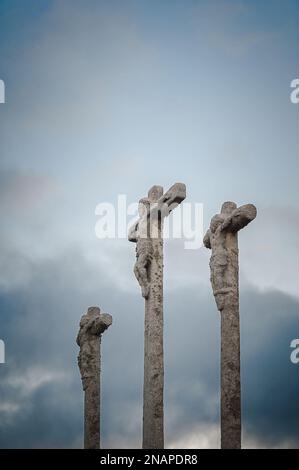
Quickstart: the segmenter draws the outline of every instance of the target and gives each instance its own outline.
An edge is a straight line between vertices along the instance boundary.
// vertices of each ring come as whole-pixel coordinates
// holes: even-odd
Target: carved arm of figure
[[[112,318],[111,315],[105,313],[101,313],[101,315],[96,317],[93,321],[90,326],[90,332],[92,335],[99,336],[110,326],[112,322]]]
[[[136,243],[138,238],[138,221],[133,224],[133,226],[129,229],[128,236],[128,240]]]
[[[210,229],[208,229],[204,237],[203,242],[204,246],[209,249],[211,249],[211,241],[210,239],[211,233]]]
[[[83,343],[84,340],[84,336],[88,327],[88,319],[86,315],[85,315],[81,318],[80,323],[80,328],[77,337],[76,342],[79,347],[81,347]]]

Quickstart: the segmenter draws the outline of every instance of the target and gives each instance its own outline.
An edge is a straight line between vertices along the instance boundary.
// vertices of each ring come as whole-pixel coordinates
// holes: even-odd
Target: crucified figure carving
[[[134,267],[134,273],[142,291],[142,295],[146,300],[149,296],[150,274],[150,267],[153,257],[153,246],[151,238],[147,232],[148,232],[147,228],[148,224],[147,220],[150,208],[150,202],[149,198],[143,198],[139,201],[138,210],[140,219],[139,219],[138,223],[134,224],[129,233],[129,241],[136,242],[136,261]]]

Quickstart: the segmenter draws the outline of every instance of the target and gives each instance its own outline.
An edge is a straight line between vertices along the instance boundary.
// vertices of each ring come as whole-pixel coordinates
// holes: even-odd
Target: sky
[[[126,195],[128,203],[135,203],[156,183],[166,189],[179,180],[187,186],[187,203],[203,203],[204,229],[226,200],[257,205],[258,218],[239,234],[243,447],[299,447],[298,414],[299,365],[290,363],[290,342],[299,336],[298,264],[299,260],[298,152],[299,106],[290,102],[290,82],[299,76],[299,1],[153,0],[100,1],[90,0],[0,0],[0,77],[6,85],[5,104],[0,104],[0,316],[0,337],[6,345],[6,364],[0,364],[0,448],[82,447],[83,395],[76,359],[78,352],[75,340],[81,315],[93,304],[113,315],[113,324],[102,340],[102,447],[141,447],[143,356],[143,301],[133,273],[135,246],[124,239],[99,240],[95,235],[96,207],[101,202],[116,204],[119,194]],[[165,427],[166,447],[219,448],[219,361],[220,321],[209,282],[209,253],[203,246],[195,250],[185,250],[183,240],[165,240],[164,299],[165,327]]]

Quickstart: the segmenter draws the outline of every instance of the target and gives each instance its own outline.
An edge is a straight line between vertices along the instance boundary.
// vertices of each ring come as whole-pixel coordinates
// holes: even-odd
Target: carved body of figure
[[[236,204],[232,202],[227,202],[222,205],[221,213],[214,216],[211,220],[210,227],[204,238],[204,243],[205,247],[211,249],[212,253],[210,260],[211,283],[218,310],[223,311],[225,303],[229,303],[233,300],[233,296],[238,294],[238,251],[237,232],[256,217],[256,210],[255,206],[248,204],[237,208]]]
[[[80,348],[80,351],[78,357],[78,364],[82,380],[83,389],[84,391],[88,388],[89,379],[93,379],[98,372],[100,365],[97,361],[99,357],[97,352],[99,345],[99,337],[111,323],[109,314],[107,319],[105,314],[100,314],[100,309],[96,307],[89,307],[87,314],[83,315],[80,322],[80,327],[76,342]]]
[[[137,279],[140,285],[143,297],[147,299],[149,295],[149,286],[150,282],[149,273],[150,272],[149,268],[152,261],[153,255],[153,248],[151,239],[145,239],[139,238],[136,244],[136,262],[134,268],[134,272]]]
[[[149,198],[142,198],[139,202],[138,210],[140,218],[138,222],[131,228],[129,235],[129,241],[133,241],[136,242],[136,260],[134,268],[134,273],[142,291],[142,296],[147,300],[149,293],[149,288],[150,280],[149,276],[150,270],[150,266],[153,256],[153,247],[152,240],[149,233],[148,222],[148,216],[150,208],[150,202]]]
[[[211,283],[218,310],[221,311],[224,306],[224,294],[228,292],[229,288],[225,275],[228,263],[228,254],[225,241],[226,241],[226,235],[222,228],[223,223],[225,219],[223,215],[219,214],[212,218],[209,231],[204,240],[205,246],[212,249],[212,255],[210,261]]]

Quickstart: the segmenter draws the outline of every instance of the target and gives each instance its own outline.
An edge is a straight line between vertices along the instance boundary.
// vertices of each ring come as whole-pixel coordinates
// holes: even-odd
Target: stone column
[[[78,359],[78,365],[80,370],[83,388],[85,396],[84,399],[84,449],[100,449],[100,384],[101,362],[101,336],[106,329],[112,324],[112,318],[110,314],[101,313],[99,307],[89,307],[87,313],[81,317],[79,332],[77,338],[77,343],[80,348]]]
[[[255,206],[249,204],[239,207],[233,202],[227,202],[222,205],[221,213],[214,216],[211,220],[210,227],[204,238],[204,245],[213,251],[210,261],[211,281],[217,307],[221,314],[221,448],[225,449],[229,448],[234,449],[241,448],[241,394],[240,371],[240,336],[239,313],[239,276],[238,253],[238,232],[255,218],[257,212]]]
[[[238,257],[238,233],[226,233],[226,244],[228,256],[228,263],[227,268],[232,287],[232,291],[226,297],[221,315],[221,449],[237,448],[241,448],[241,394],[240,371],[240,333],[239,310],[239,280]]]
[[[143,448],[148,449],[156,448],[157,449],[164,449],[164,365],[163,342],[163,243],[162,232],[163,218],[153,217],[150,226],[150,234],[152,246],[152,259],[148,269],[149,283],[149,291],[148,296],[145,300],[144,361],[143,415]],[[163,193],[163,188],[159,186],[155,186],[148,192],[148,197],[151,204],[158,201]]]
[[[164,409],[163,405],[164,383],[163,327],[163,220],[186,198],[186,186],[181,183],[175,183],[164,195],[162,186],[153,186],[149,191],[147,197],[140,200],[139,209],[140,218],[129,231],[129,241],[136,242],[136,255],[137,259],[134,268],[134,272],[141,288],[142,295],[145,300],[144,362],[143,417],[143,448],[150,449],[164,449]]]

